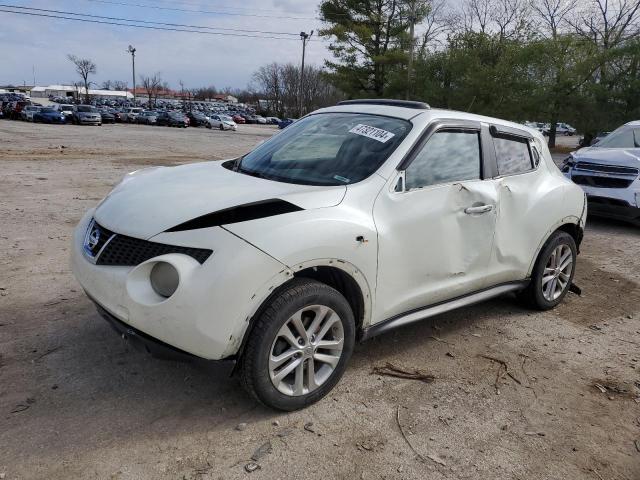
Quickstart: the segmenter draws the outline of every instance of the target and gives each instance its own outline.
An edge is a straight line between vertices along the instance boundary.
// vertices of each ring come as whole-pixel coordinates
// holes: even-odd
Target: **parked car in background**
[[[102,119],[102,123],[110,123],[114,124],[116,123],[116,119],[115,114],[113,110],[107,107],[104,107],[98,110],[100,114]]]
[[[244,124],[246,123],[245,118],[238,114],[234,114],[236,115],[232,115],[232,120],[237,124]]]
[[[156,121],[157,125],[173,126],[177,127],[181,127],[185,128],[189,126],[189,120],[182,112],[174,111],[170,111],[168,112],[161,112],[159,113]]]
[[[268,123],[266,118],[262,117],[263,116],[256,115],[255,118],[256,123],[259,124],[266,124]]]
[[[556,123],[556,135],[572,136],[576,133],[576,129],[565,123]],[[545,124],[543,131],[544,135],[549,135],[551,128],[549,124]]]
[[[286,118],[285,118],[278,123],[278,127],[279,129],[283,129],[287,127],[292,124],[295,120],[296,119]]]
[[[131,107],[125,109],[122,115],[122,121],[125,122],[131,123],[135,123],[137,117],[140,113],[144,111],[144,109],[139,107]]]
[[[193,110],[186,114],[189,119],[189,125],[193,127],[206,126],[208,122],[208,118],[204,114]]]
[[[68,104],[58,104],[52,107],[63,113],[67,119],[71,119],[73,115],[73,113],[74,105]]]
[[[33,114],[33,123],[52,123],[63,124],[67,121],[65,115],[61,112],[53,108],[49,107],[43,107],[38,111]]]
[[[266,117],[267,123],[273,125],[278,125],[281,120],[277,117]]]
[[[570,154],[561,169],[564,174],[575,183],[581,186],[587,195],[590,214],[613,218],[630,222],[640,226],[640,120],[623,125],[592,146],[582,148]]]
[[[516,123],[466,113],[431,109],[424,103],[375,99],[352,101],[313,112],[236,160],[144,169],[129,175],[97,207],[89,210],[76,228],[72,242],[72,271],[103,317],[125,337],[147,345],[147,350],[215,360],[236,359],[236,372],[249,394],[268,407],[290,411],[316,403],[334,388],[345,371],[355,343],[407,324],[510,292],[518,292],[527,305],[544,311],[556,307],[571,287],[586,216],[584,192],[560,174],[541,134]]]
[[[146,110],[141,112],[137,115],[135,119],[136,123],[150,125],[156,125],[158,116],[158,112]]]
[[[218,114],[214,114],[208,119],[207,124],[207,128],[214,128],[222,130],[237,130],[237,125],[230,116]]]
[[[21,119],[25,121],[32,122],[33,122],[33,117],[34,113],[38,112],[42,107],[31,105],[27,105],[29,106],[24,107],[21,113]]]
[[[74,109],[72,117],[72,122],[77,125],[102,125],[102,118],[100,113],[95,106],[88,105],[77,105]]]

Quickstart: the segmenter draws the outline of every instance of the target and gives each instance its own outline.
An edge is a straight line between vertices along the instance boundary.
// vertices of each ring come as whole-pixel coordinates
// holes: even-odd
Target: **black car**
[[[192,112],[187,113],[187,118],[188,116],[190,122],[190,126],[196,127],[201,126],[206,126],[207,124],[207,117],[203,114],[199,112],[195,111],[190,111]]]
[[[104,108],[99,110],[100,113],[102,118],[102,123],[116,123],[116,118],[115,113],[110,109]]]
[[[185,128],[189,126],[189,119],[185,115],[180,112],[159,112],[156,123],[157,125],[161,125],[183,127]]]

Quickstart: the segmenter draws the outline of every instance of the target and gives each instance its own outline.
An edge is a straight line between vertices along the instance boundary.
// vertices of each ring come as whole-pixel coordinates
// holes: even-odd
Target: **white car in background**
[[[214,128],[222,130],[237,130],[237,125],[230,116],[225,115],[221,114],[214,114],[208,117],[206,128]]]
[[[33,115],[41,110],[42,106],[29,105],[25,106],[21,112],[21,119],[25,121],[32,122],[33,122]]]
[[[136,123],[137,118],[144,110],[143,108],[137,107],[132,107],[125,109],[122,115],[122,122],[135,123]]]
[[[74,109],[74,105],[70,104],[59,104],[53,107],[57,109],[57,110],[61,112],[66,116],[71,117],[73,113]]]
[[[249,393],[265,405],[282,410],[300,409],[322,398],[336,385],[346,368],[357,339],[364,340],[397,327],[513,291],[535,309],[553,309],[570,289],[586,217],[585,194],[558,170],[540,133],[518,124],[460,112],[431,109],[424,103],[393,100],[358,100],[312,112],[239,159],[143,169],[126,176],[98,206],[88,211],[75,231],[72,248],[72,272],[105,318],[125,337],[153,352],[238,362],[235,370]]]

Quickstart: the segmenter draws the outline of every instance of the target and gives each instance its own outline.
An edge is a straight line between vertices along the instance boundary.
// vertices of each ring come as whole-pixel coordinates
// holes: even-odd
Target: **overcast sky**
[[[136,82],[139,83],[139,75],[160,72],[174,89],[182,78],[186,87],[213,86],[220,87],[246,87],[254,71],[261,65],[272,62],[300,62],[302,48],[299,31],[317,30],[322,24],[316,19],[318,0],[245,0],[241,2],[229,0],[5,0],[4,4],[95,15],[211,27],[293,33],[290,40],[240,37],[150,30],[23,15],[0,12],[0,84],[31,84],[35,75],[36,85],[68,84],[79,79],[67,57],[69,53],[91,59],[97,64],[97,73],[92,80],[99,84],[105,80],[126,80],[131,87],[131,57],[126,51],[130,43],[136,48]],[[307,61],[320,66],[328,55],[325,42],[316,39],[307,46]],[[220,13],[187,12],[168,9],[203,10]],[[62,15],[48,12],[39,12],[48,15]],[[257,16],[230,15],[249,14]],[[157,8],[143,8],[153,5]]]

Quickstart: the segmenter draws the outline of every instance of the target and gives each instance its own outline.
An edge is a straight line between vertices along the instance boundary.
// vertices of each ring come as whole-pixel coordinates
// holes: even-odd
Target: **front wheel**
[[[223,131],[224,131],[224,126],[221,124],[219,127],[220,130]]]
[[[301,278],[292,281],[269,301],[258,317],[247,342],[240,364],[240,378],[246,390],[261,403],[272,408],[287,411],[297,410],[319,401],[335,386],[343,374],[354,347],[355,335],[355,325],[353,313],[347,301],[339,292],[325,284],[313,280]]]
[[[562,231],[556,231],[551,236],[539,254],[534,267],[530,284],[522,294],[523,300],[534,308],[541,310],[548,310],[558,305],[567,293],[574,277],[577,254],[576,244],[572,236]]]

